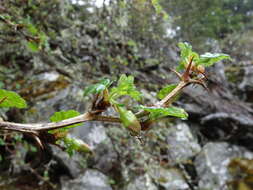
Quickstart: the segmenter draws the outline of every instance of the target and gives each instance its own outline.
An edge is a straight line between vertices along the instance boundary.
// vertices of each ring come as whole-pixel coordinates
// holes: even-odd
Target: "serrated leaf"
[[[192,47],[189,43],[185,42],[182,42],[178,43],[178,45],[180,49],[180,54],[181,58],[186,59],[184,58],[188,58],[188,57],[192,51]]]
[[[112,88],[110,92],[110,102],[114,102],[116,98],[118,98],[125,95],[129,96],[138,101],[139,100],[141,99],[141,93],[138,91],[137,90],[134,84],[134,77],[132,76],[127,76],[124,74],[123,74],[118,81],[117,87]]]
[[[74,117],[75,117],[79,115],[80,115],[80,113],[74,110],[69,110],[65,111],[56,112],[50,117],[50,121],[53,122],[57,122]],[[52,134],[56,134],[57,138],[61,138],[66,136],[67,134],[68,129],[75,127],[80,126],[80,124],[76,124],[68,126],[67,126],[63,128],[50,131],[48,132]]]
[[[168,85],[163,88],[158,92],[157,96],[159,99],[163,99],[165,97],[172,91],[176,88],[177,84],[171,84],[169,85]]]
[[[108,79],[104,79],[100,81],[99,82],[99,83],[89,86],[86,88],[85,88],[84,92],[84,96],[86,96],[90,94],[97,94],[101,92],[107,88],[112,84],[112,83],[113,82]]]
[[[194,61],[197,61],[199,58],[199,54],[193,51],[192,52],[192,47],[189,43],[185,42],[182,42],[178,43],[178,45],[180,49],[180,59],[179,66],[177,68],[178,71],[184,69],[185,67],[188,63],[191,58],[193,58]]]
[[[129,130],[130,130],[131,134],[135,136],[139,134],[141,130],[141,126],[137,118],[133,113],[132,111],[128,110],[123,107],[119,106],[117,106],[117,110],[120,116],[120,120],[121,120],[123,125]]]
[[[231,57],[229,55],[221,53],[206,53],[202,55],[201,55],[199,60],[195,63],[202,65],[206,67],[212,66],[215,63],[225,59],[231,59]]]
[[[16,93],[12,91],[8,91],[3,89],[0,89],[0,107],[11,107],[22,108],[26,108],[27,106],[26,101]]]
[[[188,118],[188,114],[187,113],[184,109],[172,106],[167,108],[148,107],[144,106],[140,106],[140,108],[146,111],[150,112],[150,118],[155,120],[156,119],[167,116],[171,116],[178,117],[183,119],[187,119]]]

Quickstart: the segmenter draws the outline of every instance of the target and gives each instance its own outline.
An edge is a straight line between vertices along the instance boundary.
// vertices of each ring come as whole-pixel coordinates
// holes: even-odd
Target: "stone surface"
[[[69,156],[67,152],[63,151],[57,147],[55,146],[51,146],[53,153],[56,158],[57,162],[61,164],[61,165],[67,169],[71,176],[71,177],[76,178],[85,171],[86,167],[86,161],[84,156],[78,153],[76,153],[71,157]]]
[[[109,182],[109,179],[105,175],[100,172],[96,170],[89,169],[82,175],[75,179],[70,181],[62,180],[62,190],[112,190],[112,189],[108,182]]]
[[[172,162],[178,163],[182,162],[186,162],[192,157],[202,150],[201,149],[201,148],[197,141],[197,140],[192,133],[189,127],[186,123],[179,123],[169,129],[169,133],[166,139],[166,143],[167,142],[169,146],[168,151],[168,159]]]
[[[184,178],[182,174],[178,169],[174,168],[166,169],[162,167],[157,167],[155,168],[154,168],[149,172],[152,178],[156,183],[157,184],[159,184],[159,186],[163,187],[164,190],[188,190],[189,188],[189,187]]]
[[[104,127],[101,123],[95,122],[87,122],[83,124],[82,125],[82,126],[74,128],[71,134],[75,137],[78,138],[79,138],[88,144],[93,150],[97,148],[97,146],[108,138]]]
[[[105,128],[101,123],[97,122],[89,122],[82,124],[84,125],[73,129],[72,134],[73,136],[82,140],[90,146],[94,153],[93,156],[91,156],[89,160],[89,164],[92,168],[96,168],[100,170],[100,171],[107,172],[112,168],[114,163],[117,162],[117,155],[113,148],[112,142],[111,141],[109,137],[107,136]]]
[[[247,64],[249,65],[247,66],[245,66],[244,69],[244,77],[242,81],[239,85],[239,88],[244,91],[251,91],[252,93],[253,89],[253,66],[250,64],[252,64],[251,62]]]
[[[149,175],[147,174],[145,174],[145,175],[137,177],[133,181],[128,184],[124,190],[145,190],[143,189],[148,190],[158,190],[158,187],[157,187],[153,184],[151,179]]]
[[[227,168],[227,166],[231,160],[231,159],[239,157],[245,158],[249,158],[249,159],[253,158],[253,154],[242,147],[231,145],[227,143],[207,143],[203,148],[203,149],[196,158],[194,163],[198,174],[199,180],[199,188],[206,189],[219,190],[223,190],[227,189],[226,184],[229,180],[233,180],[232,179]]]

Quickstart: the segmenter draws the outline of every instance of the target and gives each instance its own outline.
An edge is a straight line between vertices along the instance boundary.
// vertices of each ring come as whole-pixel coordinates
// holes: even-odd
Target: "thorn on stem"
[[[204,82],[205,81],[199,80],[191,79],[189,82],[193,84],[198,84],[202,86],[202,87],[208,91],[209,91],[209,90]]]
[[[38,136],[34,135],[34,138],[37,143],[42,150],[44,150],[44,146],[42,142],[41,141]]]
[[[187,81],[188,81],[190,77],[190,73],[193,61],[194,57],[193,55],[190,59],[190,61],[186,69],[186,70],[182,76],[182,80],[186,82]]]
[[[179,79],[181,80],[182,77],[180,73],[175,70],[170,68],[170,72],[171,71],[176,74]]]

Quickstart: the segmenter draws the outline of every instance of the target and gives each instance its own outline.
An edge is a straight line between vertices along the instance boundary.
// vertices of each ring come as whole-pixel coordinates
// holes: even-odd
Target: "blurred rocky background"
[[[75,154],[71,157],[56,146],[48,146],[44,153],[39,152],[31,137],[20,134],[0,131],[0,190],[29,190],[33,189],[46,190],[182,190],[253,190],[253,52],[253,0],[175,0],[52,0],[48,1],[36,0],[1,0],[0,8],[0,88],[16,91],[27,100],[29,106],[26,110],[0,109],[0,115],[5,120],[16,122],[48,122],[51,115],[56,111],[73,109],[84,113],[90,106],[90,97],[83,97],[83,89],[90,84],[96,83],[100,79],[105,77],[113,79],[124,73],[134,75],[136,84],[144,96],[143,102],[149,104],[156,101],[156,94],[164,85],[177,82],[177,78],[169,71],[179,62],[179,50],[176,43],[186,41],[192,44],[193,49],[201,53],[208,52],[221,52],[229,54],[233,59],[228,62],[219,63],[207,71],[209,92],[200,87],[190,86],[186,88],[177,103],[189,113],[189,119],[184,121],[172,118],[165,119],[154,124],[152,129],[142,134],[143,143],[131,135],[121,126],[107,123],[89,122],[72,130],[71,135],[84,141],[92,147],[93,154]]]

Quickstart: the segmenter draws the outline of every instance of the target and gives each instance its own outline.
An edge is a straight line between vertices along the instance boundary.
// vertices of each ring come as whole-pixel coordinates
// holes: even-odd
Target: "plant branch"
[[[122,123],[121,119],[116,117],[108,116],[101,115],[106,109],[111,104],[101,105],[100,106],[101,100],[103,104],[104,99],[99,100],[97,103],[97,97],[94,104],[98,104],[92,107],[92,111],[84,113],[84,114],[71,118],[57,122],[43,123],[32,123],[26,124],[16,123],[12,122],[0,121],[0,130],[16,131],[24,133],[28,133],[34,135],[38,142],[41,143],[40,140],[41,135],[49,131],[57,129],[63,128],[70,125],[81,123],[89,121],[96,121],[116,123]],[[154,104],[155,107],[168,107],[172,103],[174,99],[182,90],[185,87],[192,83],[201,85],[206,88],[203,81],[199,79],[199,80],[195,79],[191,79],[190,74],[192,59],[191,59],[186,70],[182,75],[176,72],[177,75],[181,80],[176,87],[176,88],[171,91],[166,97]],[[135,116],[140,119],[150,114],[148,112],[143,110],[136,113],[135,112]],[[146,130],[153,121],[150,121],[150,119],[146,119],[146,120],[142,122],[142,130]],[[103,109],[98,109],[102,106]],[[4,99],[0,100],[0,101],[4,101]]]
[[[173,91],[172,91],[163,99],[156,104],[157,107],[168,107],[172,102],[175,96],[177,96],[181,90],[189,84],[189,82],[181,81],[180,82]]]
[[[57,129],[65,127],[71,125],[89,121],[97,121],[110,122],[114,122],[118,123],[120,122],[119,118],[110,117],[106,116],[97,115],[87,112],[87,113],[68,119],[57,122],[43,123],[37,123],[23,124],[19,123],[7,122],[4,121],[0,122],[0,130],[18,131],[21,132],[37,134],[39,132],[44,131],[48,131]]]

